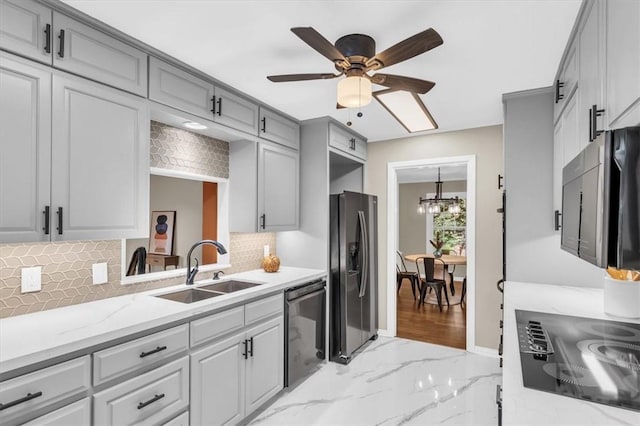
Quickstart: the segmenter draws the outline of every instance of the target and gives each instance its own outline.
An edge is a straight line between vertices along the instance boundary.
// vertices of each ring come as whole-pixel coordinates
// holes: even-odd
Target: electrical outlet
[[[268,244],[263,246],[263,257],[267,257],[270,253],[270,246]]]
[[[22,268],[21,273],[21,293],[33,292],[41,291],[41,271],[42,267],[38,266],[36,267]]]
[[[97,263],[92,265],[93,284],[102,284],[108,282],[108,275],[107,262]]]

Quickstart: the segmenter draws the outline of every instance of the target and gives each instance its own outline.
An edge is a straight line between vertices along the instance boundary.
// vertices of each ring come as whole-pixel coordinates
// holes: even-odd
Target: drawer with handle
[[[189,401],[189,358],[186,356],[100,392],[94,394],[94,425],[106,425],[157,424],[166,419],[170,419],[188,407]]]
[[[101,384],[123,375],[154,364],[158,361],[165,359],[187,350],[189,346],[189,340],[188,323],[173,328],[165,330],[97,352],[93,354],[94,365],[93,374],[94,386]]]
[[[11,424],[13,419],[46,407],[60,401],[71,398],[76,395],[81,395],[89,390],[91,386],[91,367],[90,358],[88,355],[7,380],[0,383],[0,424]]]

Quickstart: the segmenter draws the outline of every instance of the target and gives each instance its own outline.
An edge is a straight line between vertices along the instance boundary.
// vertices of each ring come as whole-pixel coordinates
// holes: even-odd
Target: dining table
[[[445,270],[449,273],[450,279],[450,289],[453,296],[455,291],[454,288],[453,271],[449,271],[448,267],[453,266],[466,265],[467,261],[466,256],[449,254],[444,254],[439,258],[444,264]],[[410,254],[404,255],[404,259],[414,263],[415,264],[417,259],[423,257],[427,257],[436,258],[433,253],[423,253],[421,254]],[[463,282],[461,297],[461,302],[463,301],[466,294],[466,277]]]

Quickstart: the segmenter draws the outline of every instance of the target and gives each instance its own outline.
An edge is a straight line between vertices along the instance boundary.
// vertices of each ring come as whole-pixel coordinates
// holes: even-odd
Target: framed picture
[[[149,253],[153,254],[168,255],[172,255],[173,253],[174,232],[176,213],[176,211],[152,211],[151,215],[150,226]]]

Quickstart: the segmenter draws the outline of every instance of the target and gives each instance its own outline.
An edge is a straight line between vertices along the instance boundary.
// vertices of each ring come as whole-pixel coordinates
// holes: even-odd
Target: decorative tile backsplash
[[[185,130],[166,125],[162,123],[151,121],[150,138],[150,166],[216,177],[229,178],[229,143]]]
[[[2,318],[50,309],[180,284],[186,280],[184,276],[121,286],[121,240],[108,241],[82,241],[47,243],[10,244],[0,245],[0,318]],[[241,234],[231,233],[229,251],[232,268],[224,272],[228,274],[260,268],[262,259],[264,245],[268,243],[275,253],[275,233]],[[21,294],[21,268],[41,265],[42,269],[42,291]],[[108,265],[108,283],[96,285],[92,285],[92,264],[106,261]],[[197,275],[196,280],[209,278],[211,272],[205,272]]]

